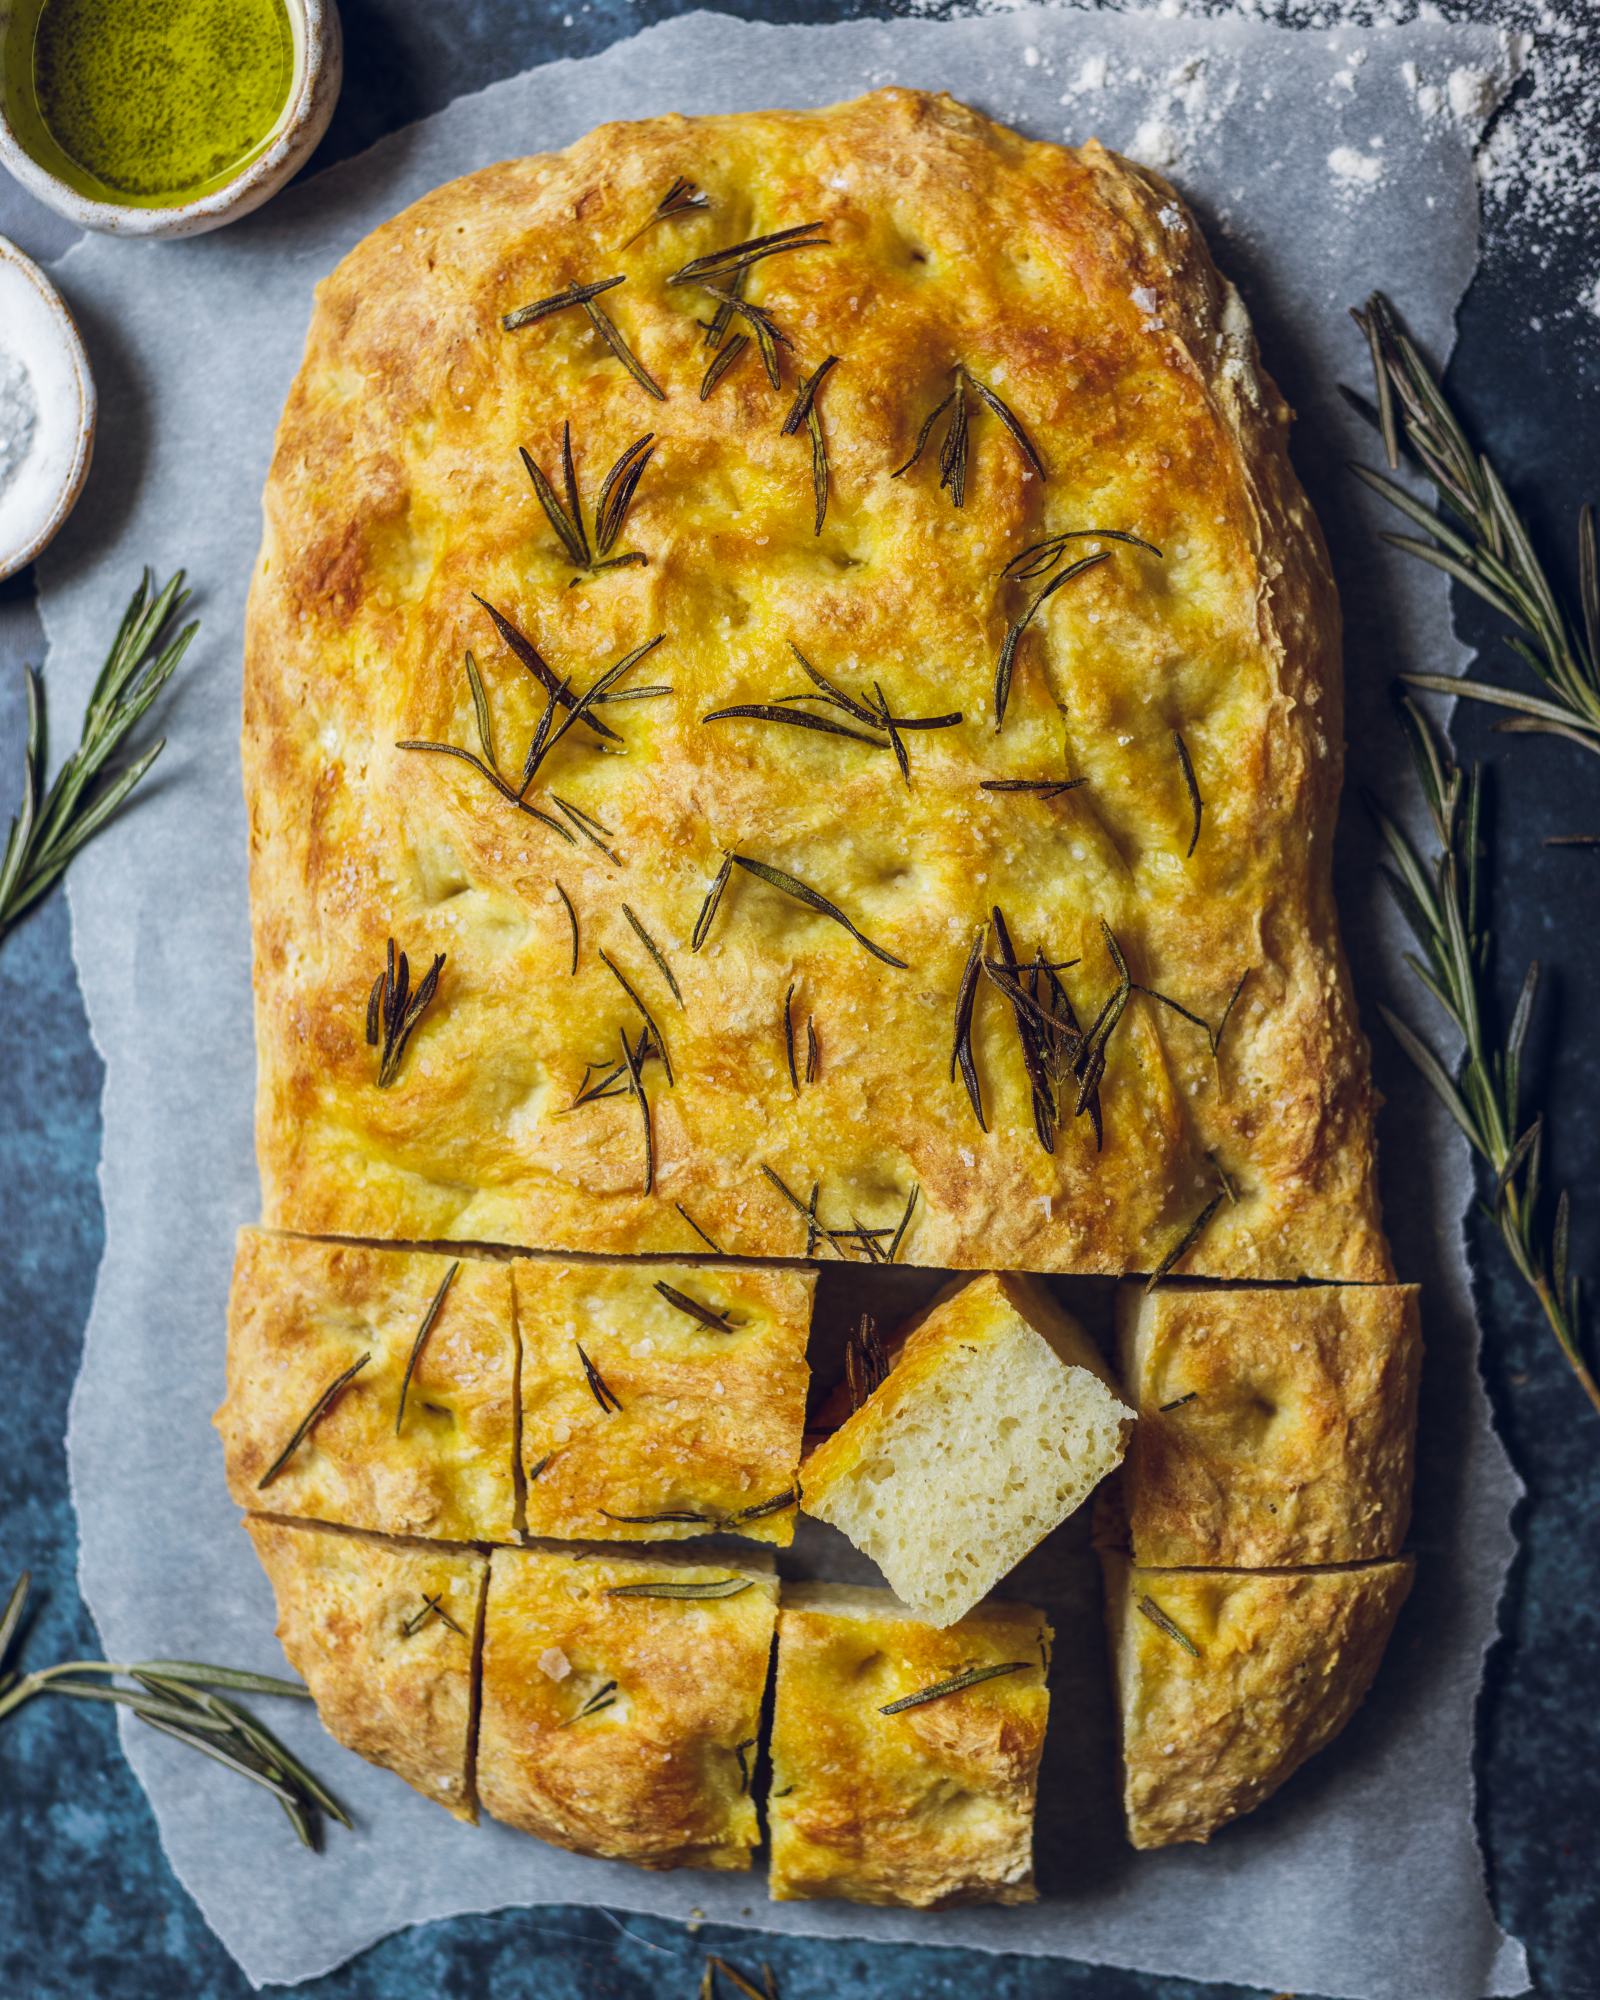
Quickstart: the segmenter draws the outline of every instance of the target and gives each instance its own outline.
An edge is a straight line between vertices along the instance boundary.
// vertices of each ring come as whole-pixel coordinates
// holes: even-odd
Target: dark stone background
[[[1480,1714],[1479,1815],[1498,1915],[1528,1946],[1540,1994],[1555,2000],[1600,1996],[1600,1810],[1594,1761],[1600,1430],[1490,1230],[1474,1224],[1488,1387],[1529,1498],[1518,1516],[1523,1550],[1508,1590]],[[0,949],[0,1303],[7,1414],[0,1463],[0,1568],[32,1568],[38,1597],[25,1652],[34,1664],[98,1651],[75,1587],[76,1536],[61,1441],[103,1234],[97,1181],[100,1075],[71,961],[66,906],[54,896]],[[166,1868],[147,1803],[117,1752],[109,1711],[41,1700],[6,1723],[0,1744],[0,1993],[24,2000],[148,2000],[159,1993],[231,2000],[250,1991]],[[786,2000],[971,1994],[1014,2000],[1090,1994],[1099,2000],[1180,2000],[1225,1990],[1056,1961],[687,1930],[662,1920],[555,1908],[457,1919],[395,1936],[303,1992],[323,2000],[493,1993],[507,2000],[690,2000],[708,1949],[750,1969],[769,1957]],[[1600,832],[1600,767],[1565,743],[1493,736],[1488,711],[1463,704],[1454,732],[1462,755],[1492,764],[1492,901],[1501,989],[1512,998],[1528,956],[1547,966],[1534,1065],[1552,1116],[1551,1172],[1576,1192],[1575,1266],[1600,1271],[1600,1043],[1586,999],[1600,975],[1600,852],[1543,847],[1547,833]],[[1595,496],[1600,337],[1551,307],[1575,296],[1582,251],[1539,243],[1513,228],[1491,237],[1465,310],[1449,383],[1569,583],[1575,507]],[[348,65],[343,99],[317,165],[343,156],[460,94],[544,59],[585,54],[685,7],[673,0],[412,0],[343,0]],[[14,797],[21,742],[21,661],[42,656],[31,572],[0,586],[0,819]],[[900,0],[724,0],[725,11],[756,19],[818,21],[900,11]],[[0,228],[37,257],[58,255],[72,232],[8,183],[0,186]],[[1600,123],[1600,11],[1593,0],[1554,0],[1554,12],[1583,27],[1592,61],[1576,116]],[[1492,621],[1458,592],[1457,616],[1468,636],[1498,650]],[[1518,0],[1456,0],[1444,13],[1498,22]],[[1258,12],[1314,19],[1314,0],[1270,0]],[[1439,1991],[1417,1966],[1418,2000],[1475,2000]],[[1391,673],[1401,660],[1350,660],[1350,673]],[[1378,1036],[1379,1081],[1399,1058]],[[63,743],[77,718],[57,717]]]

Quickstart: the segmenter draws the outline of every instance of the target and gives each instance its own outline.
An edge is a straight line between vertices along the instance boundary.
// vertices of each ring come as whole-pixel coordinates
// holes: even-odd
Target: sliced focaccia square
[[[836,1526],[876,1562],[899,1598],[934,1625],[949,1625],[972,1609],[1037,1543],[1078,1507],[1121,1459],[1131,1421],[1091,1340],[1038,1284],[1018,1276],[989,1274],[946,1293],[901,1341],[888,1373],[836,1432],[807,1457],[801,1480],[806,1511]]]
[[[1139,1849],[1208,1840],[1219,1827],[1258,1806],[1344,1727],[1370,1685],[1413,1577],[1410,1562],[1382,1562],[1348,1568],[1274,1571],[1144,1569],[1110,1553],[1104,1557],[1109,1628],[1121,1721],[1125,1816],[1129,1841]]]
[[[253,1518],[245,1524],[277,1597],[278,1634],[290,1663],[307,1683],[324,1725],[336,1739],[374,1764],[385,1766],[462,1820],[477,1820],[471,1777],[474,1656],[489,1563],[475,1550],[445,1545],[402,1543],[348,1530]]]
[[[1033,1900],[1032,1838],[1037,1772],[1048,1715],[1047,1668],[1051,1631],[1042,1614],[1027,1605],[992,1602],[942,1630],[920,1620],[887,1591],[827,1584],[784,1586],[771,1749],[771,1894],[776,1901],[834,1897],[865,1903],[934,1907],[973,1902],[1019,1903]]]
[[[515,1532],[515,1343],[509,1266],[504,1262],[313,1241],[244,1230],[239,1239],[230,1304],[226,1400],[217,1414],[232,1497],[244,1508],[383,1532],[459,1540],[508,1540]]]
[[[477,1784],[484,1808],[497,1818],[563,1848],[649,1867],[747,1868],[760,1834],[750,1784],[778,1604],[770,1556],[753,1552],[733,1560],[700,1560],[686,1554],[544,1547],[494,1550],[486,1611]]]
[[[1421,1341],[1417,1289],[1411,1286],[1214,1289],[1181,1285],[1154,1290],[1124,1286],[1118,1296],[1118,1346],[1122,1380],[1139,1416],[1120,1483],[1133,1556],[1143,1564],[1283,1567],[1371,1560],[1399,1553],[1409,1521]]]
[[[522,1444],[528,1534],[560,1539],[661,1541],[722,1530],[779,1544],[792,1541],[808,1379],[806,1352],[815,1274],[731,1266],[549,1262],[528,1258],[515,1266],[515,1293],[521,1353]]]

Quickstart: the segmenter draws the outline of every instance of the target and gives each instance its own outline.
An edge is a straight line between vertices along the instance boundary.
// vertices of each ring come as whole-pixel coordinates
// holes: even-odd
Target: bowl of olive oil
[[[0,0],[0,162],[35,196],[85,228],[125,235],[180,236],[211,230],[261,205],[299,169],[327,128],[342,75],[341,33],[335,0]]]

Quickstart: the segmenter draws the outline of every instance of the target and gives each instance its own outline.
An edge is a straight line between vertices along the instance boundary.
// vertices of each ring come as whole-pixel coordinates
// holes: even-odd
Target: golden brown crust
[[[659,1541],[723,1530],[785,1545],[793,1540],[794,1506],[809,1372],[805,1356],[815,1278],[812,1273],[738,1268],[588,1263],[562,1266],[530,1261],[514,1266],[521,1352],[522,1424],[526,1527],[530,1534],[549,1538]],[[708,1327],[662,1295],[662,1286],[728,1320],[726,1331]],[[600,1379],[595,1389],[583,1370],[585,1356]]]
[[[1033,1900],[1032,1831],[1036,1781],[1049,1704],[1045,1675],[1051,1628],[1029,1606],[991,1601],[943,1631],[917,1621],[888,1592],[833,1585],[785,1585],[780,1615],[769,1816],[772,1896],[776,1901],[836,1897],[867,1903],[936,1907],[968,1902],[1020,1903]],[[972,1669],[1016,1662],[1026,1667],[888,1716],[881,1707]]]
[[[777,1606],[777,1586],[767,1559],[748,1554],[726,1563],[684,1556],[547,1548],[494,1551],[485,1624],[477,1786],[484,1806],[493,1815],[558,1846],[650,1867],[748,1868],[759,1831],[749,1785]],[[614,1594],[650,1586],[718,1585],[743,1582],[734,1595],[692,1600]]]
[[[1284,454],[1287,413],[1187,213],[1166,185],[1104,152],[1029,143],[947,99],[891,90],[830,110],[605,126],[564,154],[504,163],[442,188],[366,239],[325,283],[279,435],[247,636],[244,754],[251,825],[261,1160],[268,1220],[308,1231],[683,1254],[701,1247],[678,1205],[733,1254],[799,1254],[806,1226],[759,1171],[768,1162],[836,1228],[892,1226],[920,1187],[902,1255],[921,1264],[1119,1273],[1154,1268],[1210,1198],[1213,1153],[1237,1187],[1187,1257],[1190,1272],[1380,1280],[1390,1275],[1375,1204],[1368,1068],[1336,939],[1327,865],[1341,761],[1337,610],[1319,535]],[[1069,1105],[1051,1155],[1038,1143],[1009,1004],[985,984],[972,1036],[990,1130],[980,1133],[948,1064],[957,993],[972,938],[998,903],[1022,953],[1082,961],[1064,975],[1086,1022],[1114,988],[1103,919],[1138,979],[1216,1023],[1243,978],[1216,1060],[1199,1028],[1136,992],[1109,1043],[1103,1151]],[[574,729],[538,782],[605,823],[618,863],[527,818],[460,762],[394,747],[403,738],[475,744],[462,651],[479,656],[502,763],[518,771],[543,698],[473,599],[496,602],[578,687],[635,645],[665,635],[642,671],[673,693],[609,710],[628,755],[600,759]],[[841,356],[819,399],[833,478],[826,527],[812,535],[809,451],[750,355],[701,401],[703,293],[665,277],[708,248],[815,217],[829,242],[760,265],[750,282],[807,367]],[[586,505],[622,448],[652,427],[658,439],[620,543],[651,558],[576,588],[526,483],[517,447],[553,471],[569,418]],[[914,716],[961,710],[961,726],[914,735],[909,789],[887,749],[705,714],[801,687],[791,639],[825,672]],[[1022,640],[1005,727],[995,730],[994,664],[1031,587],[996,583],[1007,560],[1047,533],[1100,526],[1146,536],[1164,559],[1124,546],[1050,598]],[[974,404],[967,504],[951,509],[931,459],[893,479],[959,360],[1006,400],[1045,458],[1041,484],[991,412]],[[391,934],[421,968],[445,951],[444,978],[392,1088],[378,1092],[363,1029],[368,991]],[[660,1022],[677,1081],[647,1067],[657,1177],[647,1196],[638,1103],[621,1093],[564,1115],[585,1076],[640,1020],[597,948],[618,962]],[[506,309],[616,270],[628,277],[604,302],[669,394],[651,402],[571,312],[504,335]],[[754,855],[809,881],[909,967],[898,971],[758,879],[736,872],[702,952],[688,938],[725,851]],[[779,1024],[787,990],[820,1035],[821,1075],[792,1089]],[[709,192],[712,208],[621,245],[679,173]],[[982,780],[1062,774],[1088,781],[1057,799],[981,791]],[[680,1008],[621,915],[625,901],[666,954],[683,994]],[[1199,842],[1186,860],[1192,815],[1172,732],[1182,732],[1205,801]],[[576,976],[560,884],[579,914]]]
[[[1367,1692],[1413,1578],[1410,1562],[1385,1562],[1357,1568],[1266,1572],[1140,1569],[1113,1555],[1104,1557],[1108,1617],[1121,1716],[1127,1830],[1135,1848],[1205,1841],[1222,1825],[1259,1805],[1342,1728]],[[1165,1618],[1184,1638],[1163,1627]]]
[[[1118,1299],[1118,1344],[1123,1379],[1139,1418],[1120,1477],[1134,1559],[1143,1564],[1266,1567],[1355,1562],[1399,1554],[1409,1521],[1421,1339],[1417,1288],[1408,1286],[1249,1289],[1123,1288]]]
[[[238,1239],[229,1321],[227,1397],[214,1419],[223,1439],[230,1493],[239,1506],[381,1532],[461,1540],[508,1540],[515,1532],[516,1369],[509,1266],[503,1262],[309,1241],[244,1229]],[[371,1356],[265,1488],[259,1485],[321,1394],[364,1354]],[[403,1428],[396,1434],[402,1380],[424,1316],[453,1263],[459,1264],[425,1341],[407,1392]]]
[[[478,1818],[470,1774],[474,1655],[488,1563],[473,1549],[406,1544],[298,1523],[249,1518],[244,1524],[274,1588],[278,1611],[277,1635],[291,1664],[308,1684],[323,1724],[336,1739],[374,1764],[383,1765],[464,1821]]]

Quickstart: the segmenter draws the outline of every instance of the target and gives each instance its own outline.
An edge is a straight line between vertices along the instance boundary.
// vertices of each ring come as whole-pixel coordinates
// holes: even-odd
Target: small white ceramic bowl
[[[342,35],[336,0],[284,0],[294,40],[295,71],[289,97],[270,142],[225,185],[184,204],[160,207],[125,205],[90,198],[42,166],[23,148],[0,80],[0,161],[31,194],[84,229],[123,236],[183,237],[208,232],[253,211],[277,192],[304,164],[324,134],[337,100],[342,79]],[[0,0],[0,48],[20,1]]]
[[[68,310],[44,274],[6,239],[0,236],[0,373],[13,380],[12,369],[18,365],[25,371],[25,419],[20,433],[0,439],[0,463],[14,452],[20,457],[0,492],[0,581],[14,574],[41,552],[65,521],[82,489],[92,456],[96,418],[96,392],[81,338]]]

